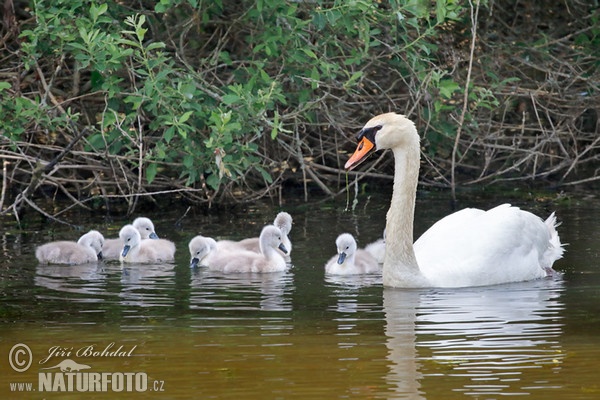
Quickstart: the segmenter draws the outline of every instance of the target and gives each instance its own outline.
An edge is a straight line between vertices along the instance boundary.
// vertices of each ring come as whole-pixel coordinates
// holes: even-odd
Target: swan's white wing
[[[486,285],[527,280],[543,277],[547,274],[543,263],[550,244],[551,235],[549,229],[539,217],[508,204],[504,204],[488,211],[473,209],[465,209],[449,215],[436,223],[418,239],[414,246],[417,260],[421,271],[433,286],[444,287],[454,287]]]

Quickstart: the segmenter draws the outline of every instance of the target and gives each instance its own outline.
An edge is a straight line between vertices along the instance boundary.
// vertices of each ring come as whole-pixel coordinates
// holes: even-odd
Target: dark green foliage
[[[483,16],[476,24],[477,37],[471,79],[467,87],[466,76],[471,40],[471,16],[478,4],[452,0],[343,1],[231,0],[204,1],[164,0],[153,2],[33,0],[27,14],[15,0],[15,25],[3,28],[12,35],[11,51],[4,55],[12,77],[0,83],[0,133],[15,159],[15,185],[27,183],[32,159],[48,162],[85,127],[90,132],[62,162],[67,168],[44,178],[42,184],[81,196],[100,195],[126,199],[132,211],[136,194],[174,190],[200,202],[240,200],[246,201],[277,192],[284,180],[298,184],[313,181],[330,194],[343,185],[339,169],[347,157],[339,151],[351,150],[353,134],[371,115],[388,111],[404,112],[416,121],[423,136],[424,151],[429,161],[422,170],[423,183],[447,186],[450,154],[455,150],[464,182],[508,178],[551,174],[553,166],[575,156],[569,150],[557,157],[557,137],[534,149],[550,155],[535,162],[510,141],[534,145],[556,117],[531,117],[541,97],[528,98],[515,86],[547,85],[550,73],[545,67],[557,54],[550,42],[564,43],[550,30],[505,42],[497,38],[506,20],[537,12],[533,2],[525,2],[530,9],[520,10],[521,2],[480,4]],[[571,45],[570,60],[581,64],[581,81],[597,79],[598,14],[589,16],[590,28],[561,32]],[[516,135],[512,132],[524,116],[513,111],[525,100],[530,126],[543,131]],[[531,59],[544,67],[506,71],[506,62]],[[468,101],[460,141],[454,142],[465,89]],[[593,96],[596,86],[590,85],[580,89]],[[570,12],[584,14],[588,10],[572,6]],[[389,160],[379,167],[389,173]]]

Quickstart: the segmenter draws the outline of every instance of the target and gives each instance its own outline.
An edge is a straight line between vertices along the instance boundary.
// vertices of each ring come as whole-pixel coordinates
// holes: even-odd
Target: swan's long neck
[[[266,259],[270,260],[274,257],[272,256],[278,252],[265,240],[259,240],[259,245],[260,251]]]
[[[420,272],[415,255],[413,245],[413,225],[416,193],[418,181],[420,154],[419,139],[415,132],[415,136],[410,138],[409,143],[392,149],[395,160],[395,168],[393,190],[391,204],[387,214],[386,231],[386,251],[383,269],[383,282],[385,286],[400,287],[419,287],[428,286],[426,280]]]

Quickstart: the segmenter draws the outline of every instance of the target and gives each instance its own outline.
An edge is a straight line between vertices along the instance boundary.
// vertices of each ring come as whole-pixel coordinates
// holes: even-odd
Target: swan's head
[[[139,217],[134,220],[132,225],[139,231],[142,239],[158,239],[159,237],[155,232],[155,228],[152,221],[148,218],[143,217]]]
[[[199,236],[194,237],[189,244],[190,257],[191,255],[190,267],[194,268],[201,264],[204,258],[208,256],[210,252],[216,249],[216,242],[214,239],[207,237]]]
[[[132,225],[126,225],[120,230],[119,235],[120,239],[123,240],[124,246],[122,252],[122,256],[125,257],[133,247],[137,246],[141,241],[141,236],[139,231]]]
[[[403,115],[392,113],[386,113],[377,116],[368,121],[357,135],[358,145],[354,153],[346,163],[345,168],[351,170],[357,166],[366,159],[368,155],[377,150],[400,148],[413,141],[418,138],[418,136],[414,123],[409,119]]]
[[[281,212],[279,213],[278,213],[274,221],[273,225],[274,225],[280,229],[283,235],[287,235],[291,231],[292,225],[293,220],[290,214],[286,212]]]
[[[347,233],[343,233],[338,236],[336,240],[336,245],[338,254],[338,258],[337,263],[341,265],[343,264],[347,257],[355,253],[357,249],[357,244],[354,238],[351,234]]]
[[[90,247],[97,253],[98,260],[102,260],[102,250],[104,243],[104,239],[103,235],[99,232],[95,230],[92,230],[80,237],[78,241],[79,244],[85,246]]]
[[[282,233],[280,229],[273,225],[266,225],[261,232],[259,240],[260,242],[261,251],[267,248],[267,247],[281,250],[285,254],[289,253],[285,246],[282,242],[283,237]]]

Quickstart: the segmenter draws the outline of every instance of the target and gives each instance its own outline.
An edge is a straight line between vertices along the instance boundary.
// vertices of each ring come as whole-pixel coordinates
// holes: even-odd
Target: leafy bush
[[[503,28],[495,26],[513,11],[520,17],[519,4],[490,5],[490,18],[473,18],[480,2],[467,3],[454,0],[343,1],[223,0],[204,2],[193,0],[162,0],[154,2],[99,2],[88,0],[63,1],[35,0],[30,11],[32,18],[15,13],[16,25],[4,27],[12,41],[5,55],[11,79],[0,83],[0,130],[12,161],[11,183],[16,194],[41,171],[40,185],[83,199],[100,195],[106,202],[124,201],[133,213],[140,195],[175,191],[195,202],[246,201],[278,193],[284,182],[306,186],[313,184],[332,196],[344,186],[342,166],[353,145],[353,134],[371,115],[388,111],[404,112],[416,121],[424,138],[423,183],[438,186],[454,185],[448,176],[457,169],[465,183],[514,177],[515,170],[532,177],[551,174],[557,162],[570,173],[573,156],[567,149],[557,158],[556,135],[534,149],[550,156],[532,161],[527,152],[509,144],[515,135],[498,128],[514,117],[508,110],[523,102],[523,95],[514,90],[515,83],[538,78],[535,68],[528,77],[525,68],[506,75],[502,57],[525,60],[525,53],[548,62],[548,43],[556,42],[549,31],[537,45],[512,41],[506,46],[496,39]],[[571,61],[597,67],[597,29],[581,29],[579,34],[559,33],[573,42]],[[548,128],[538,112],[529,129]],[[391,174],[390,159],[379,164],[380,171]],[[593,81],[597,69],[587,68],[588,83]],[[597,142],[584,142],[592,146],[584,154],[593,155]],[[44,169],[53,160],[60,161],[58,168]],[[586,7],[570,7],[585,15]],[[594,21],[599,15],[594,13],[585,21]],[[536,140],[525,136],[521,140],[528,143]],[[528,107],[537,106],[538,97]]]

